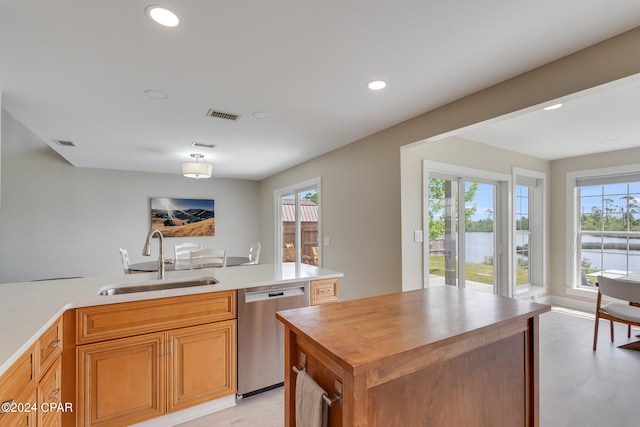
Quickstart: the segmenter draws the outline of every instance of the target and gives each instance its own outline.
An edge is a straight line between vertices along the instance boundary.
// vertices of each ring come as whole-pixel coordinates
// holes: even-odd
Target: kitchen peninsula
[[[187,403],[183,399],[193,386],[204,387],[209,384],[175,384],[167,397],[152,394],[150,387],[142,396],[150,395],[149,401],[131,402],[147,413],[131,420],[140,420],[163,414],[170,414],[153,421],[154,425],[170,425],[235,404],[236,290],[301,282],[320,283],[341,277],[343,273],[304,264],[286,263],[169,272],[164,280],[158,280],[155,273],[134,274],[118,277],[96,277],[20,283],[0,284],[0,318],[4,327],[0,337],[0,402],[13,399],[15,403],[44,402],[50,396],[74,410],[63,414],[63,425],[74,425],[78,414],[77,425],[109,424],[93,416],[99,412],[86,409],[100,402],[76,403],[76,385],[79,398],[106,392],[98,390],[87,390],[96,382],[91,379],[98,369],[123,369],[119,360],[137,360],[140,366],[148,365],[152,371],[134,369],[128,374],[151,380],[157,390],[171,389],[173,381],[180,381],[181,369],[189,369],[190,364],[175,365],[183,355],[206,365],[221,360],[227,371],[214,377],[225,387],[221,394],[225,397],[212,402],[204,396],[196,396]],[[43,412],[13,414],[0,412],[0,425],[7,416],[21,415],[20,421],[33,425],[48,425],[50,420],[39,420]],[[104,291],[110,289],[138,289],[143,285],[160,285],[165,289],[137,292],[112,294]],[[186,281],[203,284],[198,286],[178,287],[166,286]],[[111,384],[121,393],[132,392],[120,384]],[[189,378],[197,379],[203,376],[193,369]],[[181,356],[169,357],[172,351],[182,351]],[[132,424],[114,419],[111,423]]]
[[[538,345],[539,315],[550,310],[550,306],[445,286],[319,306],[278,312],[277,317],[285,326],[285,416],[285,427],[295,426],[295,399],[296,371],[304,369],[334,400],[339,393],[342,399],[330,405],[330,426],[401,426],[425,425],[437,427],[462,426],[539,426]]]

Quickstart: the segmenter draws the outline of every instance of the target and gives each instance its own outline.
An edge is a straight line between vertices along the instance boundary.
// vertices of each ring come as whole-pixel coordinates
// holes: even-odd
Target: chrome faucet
[[[151,240],[154,234],[157,234],[159,238],[159,247],[158,268],[158,272],[157,279],[164,280],[165,267],[164,269],[163,248],[163,236],[161,232],[157,229],[152,229],[147,235],[145,244],[143,250],[142,255],[146,256],[150,256],[151,250]]]

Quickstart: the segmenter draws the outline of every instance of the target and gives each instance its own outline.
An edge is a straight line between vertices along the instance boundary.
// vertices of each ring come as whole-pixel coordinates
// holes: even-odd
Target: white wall
[[[157,239],[155,239],[151,257],[143,257],[141,253],[145,239],[150,227],[149,197],[207,198],[215,200],[216,235],[212,237],[166,238],[164,252],[167,258],[172,257],[174,244],[189,240],[201,242],[206,246],[227,248],[231,255],[246,255],[250,242],[258,240],[259,197],[257,181],[222,179],[190,179],[177,175],[80,168],[73,167],[7,112],[2,109],[1,181],[0,228],[0,283],[24,281],[47,278],[77,276],[110,276],[123,274],[118,248],[128,249],[132,263],[157,259]]]

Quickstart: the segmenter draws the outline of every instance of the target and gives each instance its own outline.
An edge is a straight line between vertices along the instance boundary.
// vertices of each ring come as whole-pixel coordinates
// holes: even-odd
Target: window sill
[[[516,289],[514,296],[514,298],[523,299],[534,297],[547,293],[548,289],[546,286],[538,286],[532,285],[530,286],[526,286],[521,289]]]

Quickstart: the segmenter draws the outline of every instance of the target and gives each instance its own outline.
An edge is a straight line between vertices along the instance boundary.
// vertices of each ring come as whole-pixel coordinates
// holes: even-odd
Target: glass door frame
[[[316,190],[318,194],[317,204],[318,208],[318,266],[322,266],[322,245],[319,244],[322,242],[322,203],[321,178],[318,177],[289,186],[274,190],[275,225],[274,229],[275,233],[274,239],[275,245],[274,251],[276,264],[283,262],[283,249],[284,245],[283,236],[282,209],[281,199],[288,195],[294,195],[296,202],[296,226],[294,248],[295,246],[295,257],[297,263],[301,262],[301,240],[300,229],[301,225],[300,216],[300,200],[298,196],[301,192],[312,190]]]
[[[495,241],[494,276],[494,294],[512,297],[514,292],[515,274],[512,267],[514,257],[511,250],[514,239],[513,225],[512,176],[504,174],[443,163],[424,160],[423,165],[423,248],[423,288],[429,288],[429,179],[446,177],[458,179],[462,179],[462,182],[473,181],[496,185],[496,194],[494,218]],[[458,188],[458,205],[464,205],[464,189]],[[458,259],[458,277],[464,277],[464,267]],[[459,252],[464,242],[464,236],[457,242]]]

